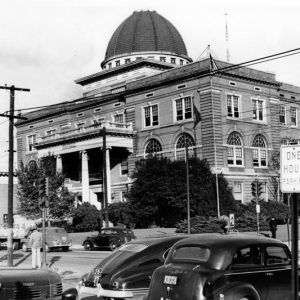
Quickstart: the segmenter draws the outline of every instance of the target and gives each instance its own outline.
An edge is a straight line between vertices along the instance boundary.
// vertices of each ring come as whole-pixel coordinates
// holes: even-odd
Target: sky
[[[185,42],[188,54],[193,60],[197,60],[209,45],[215,57],[220,60],[227,60],[226,51],[228,46],[231,63],[238,63],[293,49],[300,47],[300,16],[300,0],[212,0],[208,1],[200,0],[113,0],[0,0],[1,5],[0,16],[0,86],[7,85],[30,89],[30,92],[15,92],[15,107],[16,111],[80,98],[82,94],[80,85],[75,84],[74,80],[101,71],[100,64],[104,59],[106,48],[110,38],[120,23],[137,10],[154,10],[167,19],[177,28]],[[300,86],[300,54],[257,65],[256,69],[275,73],[277,80],[295,85]],[[8,119],[0,116],[0,173],[8,170]],[[9,110],[9,91],[0,89],[0,114]],[[227,13],[228,43],[226,43],[226,17]]]

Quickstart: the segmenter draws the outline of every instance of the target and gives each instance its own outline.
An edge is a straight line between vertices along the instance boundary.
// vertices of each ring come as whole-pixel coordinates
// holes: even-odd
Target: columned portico
[[[62,164],[62,159],[61,155],[57,155],[56,158],[56,172],[61,173],[63,171]]]
[[[82,169],[81,167],[82,175],[82,202],[90,202],[90,199],[89,194],[90,196],[89,189],[89,176],[88,159],[88,155],[86,150],[82,151],[81,152],[81,157]]]
[[[111,147],[107,147],[106,150],[105,156],[106,162],[106,169],[107,187],[107,200],[108,204],[111,203],[111,178],[110,161],[110,153]]]

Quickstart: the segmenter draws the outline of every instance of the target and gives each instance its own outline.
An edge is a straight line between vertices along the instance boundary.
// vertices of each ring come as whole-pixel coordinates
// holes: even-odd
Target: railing
[[[103,121],[98,123],[87,126],[65,131],[60,132],[49,135],[44,136],[37,139],[37,144],[46,141],[62,138],[66,138],[71,136],[83,134],[96,132],[100,129],[104,127],[108,130],[115,130],[119,132],[126,133],[130,133],[133,131],[131,123],[119,123],[107,121]]]

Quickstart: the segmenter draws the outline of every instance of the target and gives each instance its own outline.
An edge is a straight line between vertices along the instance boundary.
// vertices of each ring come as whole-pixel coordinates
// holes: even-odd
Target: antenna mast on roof
[[[226,23],[225,25],[226,41],[226,48],[227,62],[230,62],[229,46],[229,35],[228,30],[227,17],[227,13],[225,13],[225,19]]]

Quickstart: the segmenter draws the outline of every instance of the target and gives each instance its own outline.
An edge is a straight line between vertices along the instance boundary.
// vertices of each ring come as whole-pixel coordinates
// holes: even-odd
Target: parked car
[[[176,242],[171,249],[164,265],[155,270],[152,277],[149,292],[145,299],[149,300],[166,299],[185,299],[202,300],[206,299],[255,300],[271,300],[292,299],[291,290],[291,254],[288,247],[283,243],[277,240],[261,236],[242,234],[229,235],[211,234],[202,234]]]
[[[187,236],[184,235],[179,235],[175,236],[160,237],[135,240],[127,243],[122,246],[100,262],[96,267],[91,270],[89,274],[84,275],[78,286],[79,295],[94,295],[93,298],[88,297],[87,299],[100,299],[96,297],[103,297],[105,299],[125,299],[123,298],[141,299],[148,290],[152,274],[154,269],[162,265],[171,246],[176,242]]]
[[[76,300],[76,290],[72,289],[68,290],[67,292],[63,293],[63,287],[61,279],[58,273],[55,272],[48,269],[31,270],[8,268],[1,268],[0,275],[0,299],[24,299],[31,300],[35,299]]]
[[[59,249],[61,249],[64,251],[68,251],[72,244],[68,234],[64,228],[56,227],[47,227],[45,228],[46,238],[46,250],[47,252]],[[31,246],[29,242],[30,238],[31,230],[24,239],[21,240],[21,246],[23,251],[25,252],[29,250],[30,250]],[[42,231],[41,227],[39,230]]]
[[[118,227],[109,227],[107,228],[102,228],[97,235],[87,237],[83,242],[84,249],[87,250],[93,250],[101,248],[108,248],[113,251],[114,250],[119,247],[123,244],[131,240],[136,238],[132,230],[126,228]]]

